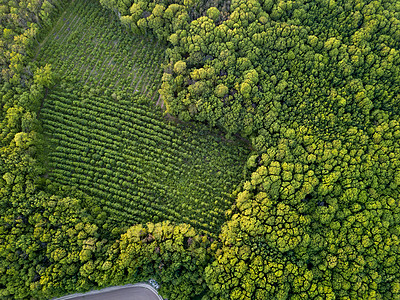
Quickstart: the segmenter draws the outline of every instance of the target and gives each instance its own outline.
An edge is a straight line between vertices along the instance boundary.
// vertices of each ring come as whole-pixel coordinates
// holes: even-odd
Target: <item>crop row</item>
[[[75,130],[72,127],[69,131],[69,137],[62,134],[53,134],[58,140],[58,144],[67,148],[77,148],[81,152],[79,156],[69,151],[68,155],[72,158],[76,158],[77,161],[80,156],[80,163],[84,164],[88,164],[87,168],[93,168],[90,166],[101,165],[99,166],[106,165],[110,162],[116,165],[115,168],[119,173],[122,169],[123,176],[125,171],[123,171],[133,167],[135,168],[135,172],[142,173],[141,168],[144,163],[153,168],[157,175],[151,173],[145,175],[155,181],[150,184],[164,190],[165,186],[156,182],[160,173],[169,176],[175,180],[181,175],[182,170],[175,164],[182,159],[179,158],[166,160],[163,156],[162,161],[157,155],[158,151],[151,151],[151,148],[144,152],[144,154],[137,151],[131,151],[124,149],[122,153],[126,152],[127,156],[118,157],[119,153],[121,147],[116,143],[112,143],[100,142],[96,139],[90,143],[79,140],[79,134],[82,130]],[[105,152],[101,156],[96,154],[92,157],[82,156],[83,152],[87,154],[92,145],[107,147]],[[197,185],[200,193],[207,197],[208,191],[212,190],[209,186],[207,190],[200,181]],[[95,134],[94,137],[100,139],[101,135]],[[52,154],[55,156],[60,156],[57,151]],[[146,142],[144,139],[141,144],[146,146]],[[48,125],[48,129],[54,129],[56,128]],[[73,142],[66,140],[74,138]],[[125,163],[127,160],[129,164]]]
[[[164,56],[163,48],[155,41],[137,37],[126,34],[116,18],[103,9],[96,1],[90,1],[76,0],[74,5],[70,5],[60,20],[61,24],[54,29],[39,53],[37,60],[43,62],[52,64],[55,70],[66,77],[73,80],[77,79],[84,84],[98,88],[124,90],[134,93],[143,93],[151,97],[155,97],[161,82],[162,73],[161,66]]]
[[[88,110],[78,109],[81,118],[77,119],[73,116],[68,116],[68,106],[61,107],[59,104],[57,110],[48,111],[47,109],[43,109],[42,113],[46,115],[47,119],[58,122],[68,120],[74,123],[74,127],[79,131],[88,127],[92,128],[92,130],[101,131],[107,128],[107,132],[101,132],[100,141],[109,139],[110,141],[117,140],[119,143],[123,136],[130,136],[135,138],[141,142],[146,138],[148,143],[153,146],[159,145],[164,147],[170,153],[174,154],[178,153],[185,158],[190,158],[190,155],[188,151],[193,150],[193,146],[186,142],[182,142],[182,144],[178,145],[179,140],[173,136],[166,134],[164,130],[157,130],[161,127],[155,126],[149,126],[149,124],[137,119],[133,119],[131,123],[120,118],[109,116],[105,114],[98,116],[94,115]],[[122,136],[115,136],[118,132]],[[188,150],[185,149],[187,146]]]
[[[185,222],[209,232],[214,232],[223,219],[224,212],[231,204],[231,200],[224,192],[237,183],[241,162],[236,157],[244,158],[243,151],[241,156],[231,147],[226,147],[210,134],[191,131],[166,123],[159,114],[149,108],[122,99],[117,103],[111,97],[99,96],[79,96],[62,89],[56,89],[47,96],[40,114],[46,135],[53,146],[49,158],[50,178],[59,184],[72,185],[93,196],[101,202],[104,209],[110,213],[112,219],[126,222],[130,224],[167,219],[178,223]]]

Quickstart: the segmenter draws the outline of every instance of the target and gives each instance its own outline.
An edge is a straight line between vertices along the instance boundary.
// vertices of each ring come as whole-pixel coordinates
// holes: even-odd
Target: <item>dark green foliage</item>
[[[238,203],[221,234],[222,245],[207,273],[208,284],[217,295],[237,299],[254,298],[301,299],[314,297],[367,298],[393,299],[399,296],[398,279],[391,269],[398,257],[397,215],[399,141],[399,40],[397,32],[399,17],[398,7],[387,2],[356,3],[344,2],[300,3],[284,2],[233,1],[229,19],[218,24],[208,17],[200,17],[169,36],[173,48],[167,52],[170,60],[160,92],[166,104],[167,111],[183,119],[205,121],[224,129],[228,134],[239,133],[250,137],[257,151],[247,164],[253,174],[238,198]],[[258,282],[255,278],[268,278],[267,282]]]
[[[317,284],[312,285],[313,274],[304,263],[299,262],[295,254],[306,250],[311,241],[307,233],[307,229],[310,223],[309,217],[302,216],[289,206],[269,199],[265,192],[260,192],[255,196],[245,191],[239,194],[237,201],[237,210],[230,220],[222,228],[220,249],[216,250],[216,260],[207,268],[205,273],[207,282],[214,293],[221,296],[225,299],[286,299],[290,294],[293,299],[307,298],[307,290],[309,296],[317,295],[318,292],[310,293],[318,288]],[[328,297],[328,293],[323,293]]]
[[[171,34],[187,28],[190,21],[196,19],[209,12],[211,17],[216,21],[227,18],[229,14],[230,1],[214,0],[210,1],[206,0],[177,0],[173,1],[165,0],[160,1],[140,0],[119,1],[111,0],[100,0],[100,3],[105,7],[111,10],[120,18],[121,22],[128,29],[135,34],[154,34],[160,41],[165,42],[171,38]]]
[[[17,207],[2,214],[0,237],[2,243],[0,249],[0,297],[7,299],[24,299],[32,297],[40,299],[48,299],[58,295],[85,291],[108,286],[154,279],[163,284],[160,293],[165,297],[176,299],[187,299],[204,291],[206,287],[202,275],[210,257],[210,242],[208,236],[200,235],[189,225],[172,225],[167,222],[154,224],[149,223],[146,227],[138,225],[128,229],[116,224],[108,219],[106,214],[93,199],[73,189],[65,187],[58,191],[59,196],[51,196],[43,192],[26,194],[26,198],[11,198],[14,204],[19,203]]]
[[[27,66],[28,58],[32,57],[33,46],[37,45],[38,39],[51,25],[55,14],[62,9],[69,1],[52,0],[38,1],[24,0],[20,1],[8,0],[0,0],[0,61],[1,75],[0,82],[4,82],[21,83],[26,84],[27,78],[30,74],[30,70]]]
[[[321,4],[279,1],[268,5],[254,1],[233,1],[229,19],[219,24],[204,16],[192,21],[184,28],[171,35],[172,49],[167,52],[170,60],[170,68],[165,71],[172,76],[164,76],[160,93],[168,104],[168,112],[182,116],[182,111],[187,111],[192,119],[209,122],[223,128],[229,133],[239,133],[257,138],[261,133],[268,140],[280,126],[288,127],[295,121],[307,127],[309,122],[319,129],[337,132],[352,126],[364,126],[374,109],[395,110],[398,106],[400,57],[398,52],[399,40],[395,28],[399,26],[399,14],[395,6],[378,2],[351,4],[322,2]],[[223,84],[230,90],[222,99],[214,94],[214,87]],[[187,63],[186,73],[170,72],[179,60]],[[266,150],[261,143],[257,143],[259,150]],[[201,60],[191,59],[195,53]],[[205,88],[198,89],[199,84]]]
[[[0,238],[2,242],[0,253],[0,271],[1,285],[0,294],[2,298],[23,299],[29,298],[29,295],[42,299],[70,292],[72,288],[83,291],[94,286],[83,273],[88,260],[100,259],[106,254],[107,246],[106,234],[102,228],[106,215],[100,215],[101,209],[89,198],[85,202],[72,197],[64,197],[52,196],[42,193],[25,193],[25,197],[15,197],[9,198],[16,207],[2,214]],[[84,198],[81,193],[78,198]],[[83,276],[77,277],[78,273]]]

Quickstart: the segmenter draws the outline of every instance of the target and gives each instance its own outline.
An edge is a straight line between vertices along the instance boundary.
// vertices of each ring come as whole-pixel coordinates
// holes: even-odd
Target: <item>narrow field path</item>
[[[35,52],[34,60],[36,60],[39,53],[42,48],[42,47],[47,41],[52,34],[54,34],[55,31],[59,23],[63,21],[61,20],[65,17],[66,11],[64,11],[60,17],[57,22],[53,27],[52,29],[46,36],[42,42],[40,42],[36,49],[36,54]],[[63,28],[65,25],[64,23]]]
[[[164,105],[164,103],[162,99],[161,95],[160,94],[156,103],[156,106],[160,106],[162,109]]]

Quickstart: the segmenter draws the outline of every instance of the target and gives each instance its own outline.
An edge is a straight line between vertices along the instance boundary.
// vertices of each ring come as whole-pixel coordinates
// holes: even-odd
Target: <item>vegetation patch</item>
[[[165,47],[160,44],[155,38],[136,36],[127,33],[116,17],[101,7],[97,1],[91,0],[87,1],[77,0],[68,6],[39,49],[35,59],[42,64],[47,63],[52,65],[54,71],[60,74],[64,78],[71,80],[79,80],[82,84],[105,91],[123,91],[131,94],[136,93],[146,95],[154,99],[158,99],[158,90],[161,81]]]
[[[53,151],[49,154],[50,180],[61,184],[74,186],[101,201],[103,207],[115,221],[130,225],[152,221],[170,220],[179,223],[187,223],[209,232],[217,232],[224,218],[224,212],[232,203],[229,194],[241,180],[242,167],[245,161],[248,150],[240,144],[232,142],[223,142],[218,134],[201,126],[195,128],[190,125],[173,125],[165,121],[160,112],[148,106],[125,100],[116,101],[111,97],[92,95],[84,92],[80,95],[74,95],[72,87],[62,86],[50,92],[45,100],[40,115],[44,125],[44,135],[49,136]]]

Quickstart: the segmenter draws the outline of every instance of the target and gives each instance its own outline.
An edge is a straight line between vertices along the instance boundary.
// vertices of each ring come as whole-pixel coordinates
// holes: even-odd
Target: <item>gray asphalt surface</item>
[[[145,288],[141,287],[133,287],[131,288],[126,288],[119,290],[106,292],[104,293],[91,295],[81,296],[72,299],[81,300],[159,300],[159,298],[151,291]]]
[[[105,288],[101,290],[94,290],[84,294],[80,293],[67,295],[60,298],[54,298],[51,300],[161,300],[163,299],[152,286],[146,283],[139,283],[132,285],[133,284],[128,284],[124,286],[116,286]]]

